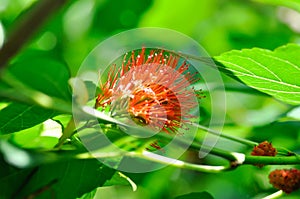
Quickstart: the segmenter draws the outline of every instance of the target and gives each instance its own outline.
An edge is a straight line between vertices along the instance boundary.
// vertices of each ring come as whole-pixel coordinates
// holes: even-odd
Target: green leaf
[[[34,149],[51,150],[57,144],[58,140],[62,133],[62,128],[60,124],[52,120],[48,120],[40,124],[35,126],[18,132],[13,134],[11,134],[7,137],[10,142],[24,149]]]
[[[300,12],[300,1],[298,0],[253,0],[255,1],[267,4],[278,6],[285,6],[295,10],[299,12]]]
[[[51,198],[50,196],[54,193],[57,199],[71,199],[82,196],[84,193],[89,192],[98,187],[103,185],[107,179],[108,179],[114,174],[114,170],[104,166],[100,167],[102,165],[96,160],[74,160],[66,162],[57,164],[50,164],[39,167],[38,172],[33,176],[28,184],[24,187],[23,192],[20,193],[21,198],[34,194],[38,190],[46,186],[52,182],[54,182],[51,188],[47,190],[39,198]]]
[[[36,90],[52,97],[54,97],[71,102],[71,94],[69,89],[68,80],[70,76],[69,71],[66,65],[58,59],[42,53],[35,52],[33,53],[25,53],[16,60],[13,64],[9,66],[8,71],[11,75],[12,73],[16,79],[32,89]],[[16,132],[36,125],[50,118],[56,114],[53,110],[47,110],[34,105],[28,105],[16,103],[13,103],[0,111],[0,134],[4,134]],[[26,98],[17,92],[13,93],[11,89],[8,94],[8,89],[6,89],[6,84],[1,83],[2,87],[0,94],[4,96],[16,96],[12,98],[18,101],[18,96],[21,100]],[[26,104],[30,102],[30,100],[25,100]],[[4,72],[4,76],[8,74]],[[31,96],[34,97],[38,98],[38,96]]]
[[[26,172],[28,169],[21,173],[16,172],[16,174],[2,179],[0,181],[0,186],[9,188],[4,190],[1,189],[1,194],[8,196],[13,193],[18,193],[16,198],[34,197],[34,196],[40,199],[45,198],[52,198],[63,199],[73,199],[79,197],[88,192],[90,192],[94,189],[103,185],[113,174],[114,170],[102,165],[96,160],[73,160],[66,162],[62,162],[54,164],[49,164],[38,167],[36,171],[33,175],[29,176],[28,172]],[[18,183],[18,187],[13,183],[20,181],[23,183]]]
[[[194,192],[192,193],[186,194],[184,195],[178,196],[174,199],[213,199],[213,196],[207,192]]]
[[[6,134],[15,132],[28,128],[32,127],[50,118],[55,115],[55,111],[51,110],[47,110],[39,107],[35,105],[28,105],[14,102],[5,107],[4,109],[0,110],[0,134]]]
[[[97,192],[97,188],[95,189],[90,192],[86,193],[80,197],[76,199],[90,199],[94,198]]]
[[[1,194],[11,199],[14,193],[14,198],[44,198],[71,199],[80,197],[84,194],[104,185],[104,183],[114,175],[115,171],[114,169],[107,167],[95,159],[71,159],[66,155],[74,152],[59,152],[55,153],[35,152],[31,150],[26,150],[16,147],[8,142],[2,141],[0,143],[0,149],[4,158],[2,158],[0,152],[0,180]],[[19,170],[11,170],[8,164],[25,169]],[[34,169],[26,167],[29,165],[34,166]],[[7,163],[3,163],[5,159]],[[7,172],[8,172],[11,171],[8,176]],[[7,189],[2,189],[4,187]],[[4,172],[2,169],[3,166]]]
[[[26,85],[32,88],[51,96],[57,97],[66,100],[71,100],[71,96],[69,87],[68,80],[70,76],[68,67],[61,61],[48,56],[36,56],[36,54],[26,54],[20,58],[8,68],[9,72],[13,74],[16,78]]]
[[[18,191],[18,190],[26,180],[26,179],[31,173],[33,169],[32,168],[24,170],[19,170],[9,165],[5,162],[1,156],[1,152],[0,155],[0,185],[1,189],[0,196],[1,199],[12,198],[16,198],[15,196]]]
[[[288,44],[288,45],[280,47],[272,51],[258,48],[238,50],[232,50],[214,58],[226,67],[226,69],[232,72],[242,81],[249,86],[274,97],[287,103],[295,105],[300,103],[300,62],[299,58],[300,50],[300,46],[295,44]]]
[[[131,186],[133,191],[136,191],[137,190],[137,186],[133,181],[133,180],[129,178],[129,177],[122,173],[123,172],[118,171],[118,172],[114,174],[112,178],[105,183],[104,186],[119,185],[129,185]]]

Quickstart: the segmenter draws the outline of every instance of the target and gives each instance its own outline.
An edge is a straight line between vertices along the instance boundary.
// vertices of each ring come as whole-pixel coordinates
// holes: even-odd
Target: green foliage
[[[30,105],[13,102],[3,109],[0,110],[0,134],[6,134],[20,131],[21,130],[32,127],[54,116],[55,112],[52,110],[46,110],[36,105]]]
[[[97,189],[94,189],[93,191],[86,193],[77,199],[89,199],[94,198],[95,194],[96,196]]]
[[[295,10],[299,12],[300,12],[300,4],[299,0],[253,0],[255,1],[268,4],[272,5],[281,6],[285,6]]]
[[[0,70],[0,199],[15,198],[48,198],[67,199],[79,198],[83,199],[96,198],[168,198],[185,199],[200,198],[204,199],[221,198],[262,198],[275,192],[268,182],[268,173],[275,168],[290,167],[294,164],[299,164],[300,138],[299,106],[300,102],[300,48],[299,44],[300,35],[289,28],[295,16],[283,20],[278,18],[278,6],[285,6],[300,12],[300,4],[298,0],[221,0],[201,1],[159,0],[135,1],[82,0],[78,1],[68,1],[64,8],[54,13],[28,42],[23,49],[12,50],[14,46],[7,48],[12,57],[8,64]],[[109,111],[91,113],[80,106],[72,106],[72,98],[83,97],[81,105],[94,106],[96,94],[100,93],[98,86],[93,82],[83,82],[89,95],[81,96],[71,92],[69,85],[71,76],[75,76],[84,58],[99,42],[114,34],[128,29],[149,26],[170,28],[186,34],[202,45],[214,59],[219,66],[225,84],[227,99],[217,99],[216,104],[227,100],[226,120],[221,137],[207,157],[199,160],[199,150],[207,129],[199,127],[196,138],[188,150],[180,158],[180,162],[172,159],[174,163],[160,170],[147,173],[122,173],[106,166],[89,154],[82,143],[82,139],[93,139],[95,135],[106,135],[113,144],[106,143],[95,154],[114,163],[120,160],[137,158],[148,164],[157,163],[166,164],[167,152],[160,151],[160,156],[153,155],[147,148],[156,140],[167,143],[173,139],[172,135],[158,134],[150,139],[139,139],[126,133],[136,134],[151,133],[145,128],[136,128],[123,123],[108,115]],[[25,13],[31,13],[34,0],[3,0],[0,5],[0,45],[3,37],[9,46],[10,34],[19,29],[13,27],[28,22]],[[265,140],[270,141],[280,151],[277,157],[254,157],[250,155],[253,146]],[[207,99],[200,99],[201,123],[209,122],[211,115],[223,110],[219,106],[213,114]],[[78,121],[78,126],[74,125],[72,108],[81,113],[84,122]],[[299,191],[279,198],[297,199],[299,195]],[[266,166],[261,168],[251,165],[262,161]],[[184,139],[178,138],[176,147],[185,144]],[[115,153],[112,149],[117,146],[125,151]],[[211,134],[219,134],[214,129],[208,129]],[[210,127],[220,128],[217,122]],[[25,31],[33,26],[22,26]],[[2,34],[1,29],[2,25],[6,34]],[[87,136],[79,137],[78,132]],[[22,30],[18,35],[22,38]]]
[[[198,198],[205,199],[213,199],[213,197],[207,192],[198,192],[196,193],[191,193],[179,196],[178,196],[174,199],[200,199]]]
[[[10,141],[10,142],[25,149],[39,149],[43,150],[47,149],[51,149],[57,144],[59,136],[61,136],[62,132],[62,128],[61,125],[52,120],[48,120],[46,121],[33,127],[23,130],[20,131],[16,133],[13,133],[5,137]]]
[[[300,78],[300,63],[298,58],[300,53],[300,46],[295,44],[289,44],[289,45],[278,48],[273,51],[255,48],[246,50],[246,49],[239,51],[234,50],[215,57],[215,59],[223,64],[228,70],[232,72],[247,85],[260,91],[273,96],[285,102],[296,105],[300,103]]]
[[[120,172],[116,172],[111,179],[107,181],[104,185],[104,186],[121,185],[129,185],[131,186],[133,191],[136,191],[137,187],[137,186],[129,177],[124,174]]]
[[[1,196],[5,196],[5,198],[10,198],[14,196],[18,198],[30,197],[47,198],[53,198],[51,197],[60,198],[71,199],[79,197],[85,193],[89,192],[98,187],[103,185],[108,178],[109,180],[115,171],[104,166],[101,166],[97,160],[73,160],[71,161],[62,162],[54,164],[49,164],[37,167],[33,169],[28,169],[21,172],[17,171],[4,178],[2,178],[0,184],[2,188],[1,191]],[[18,184],[13,183],[18,181]],[[14,186],[10,185],[14,184]]]
[[[60,61],[37,51],[26,53],[20,57],[10,66],[8,70],[15,78],[31,88],[53,97],[57,97],[71,102],[71,95],[68,83],[69,77],[70,79],[69,71],[66,65]],[[58,114],[56,111],[42,108],[36,105],[30,105],[13,102],[0,111],[0,133],[5,134],[15,132],[34,126]],[[17,93],[11,95],[18,95],[18,91],[14,91]],[[34,97],[38,98],[38,96],[31,96]],[[22,98],[21,94],[20,98]]]
[[[20,81],[31,88],[44,93],[48,95],[70,101],[71,99],[70,88],[69,90],[68,82],[70,75],[69,70],[66,64],[59,60],[54,57],[47,55],[38,51],[29,52],[19,57],[13,64],[9,66],[8,71],[16,77]]]
[[[239,1],[241,0],[221,1],[216,0],[206,1],[199,1],[195,0],[189,1],[183,1],[177,0],[173,1],[169,0],[161,2],[157,0],[149,10],[143,17],[140,23],[140,27],[158,27],[169,28],[187,34],[198,42],[212,55],[218,55],[223,52],[233,49],[237,49],[257,47],[272,49],[285,44],[290,41],[294,33],[283,24],[275,19],[276,14],[276,10],[266,6],[258,6],[247,0]]]

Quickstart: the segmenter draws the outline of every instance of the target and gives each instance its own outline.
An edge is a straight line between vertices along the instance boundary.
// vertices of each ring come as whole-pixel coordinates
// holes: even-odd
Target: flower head
[[[193,117],[189,112],[198,106],[194,90],[190,88],[190,84],[198,80],[195,75],[188,72],[189,64],[185,61],[179,64],[180,58],[174,55],[165,53],[161,51],[152,50],[146,57],[146,50],[144,47],[138,55],[132,52],[131,57],[127,60],[125,55],[121,69],[117,69],[116,65],[113,65],[108,74],[107,80],[105,84],[100,84],[100,88],[102,93],[97,96],[95,107],[100,107],[104,108],[109,106],[111,111],[111,116],[116,116],[129,115],[135,123],[143,126],[147,126],[153,129],[160,129],[168,133],[175,133],[189,118]]]

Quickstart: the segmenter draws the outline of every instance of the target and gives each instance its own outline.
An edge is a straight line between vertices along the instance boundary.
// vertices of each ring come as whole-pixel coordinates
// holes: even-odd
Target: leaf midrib
[[[229,70],[235,73],[238,73],[246,76],[255,78],[267,81],[274,83],[278,83],[277,84],[291,87],[295,88],[300,89],[300,86],[299,86],[285,82],[279,81],[273,79],[267,78],[260,76],[255,75],[257,74],[251,73],[253,74],[244,73],[240,71],[235,70],[230,68],[226,68]],[[222,60],[222,62],[233,65],[234,66],[239,66],[237,65],[227,61]]]
[[[5,127],[13,121],[15,120],[19,117],[20,117],[28,111],[30,110],[35,106],[33,105],[27,108],[23,111],[11,119],[2,126],[1,125],[0,129],[6,128]]]

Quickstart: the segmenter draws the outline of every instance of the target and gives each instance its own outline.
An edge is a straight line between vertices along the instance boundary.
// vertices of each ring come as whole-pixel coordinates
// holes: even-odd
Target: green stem
[[[280,190],[276,192],[261,199],[273,199],[281,197],[283,195],[283,191],[281,190]]]
[[[143,153],[140,153],[130,154],[134,156],[132,157],[136,157],[140,158],[154,162],[160,163],[161,164],[168,165],[179,168],[189,169],[201,172],[216,173],[227,170],[231,169],[231,167],[230,165],[226,166],[215,166],[205,165],[201,165],[190,163],[185,162],[180,160],[173,159],[168,157],[166,157],[159,155],[147,151],[143,151]]]
[[[286,155],[288,156],[297,155],[297,154],[283,147],[274,147],[277,149],[278,153],[279,154],[287,156]]]
[[[223,158],[231,162],[232,163],[239,165],[244,164],[250,164],[254,165],[256,164],[273,165],[277,165],[296,164],[300,164],[300,158],[299,156],[295,154],[292,156],[277,156],[273,157],[267,156],[256,156],[246,155],[242,153],[231,152],[213,147],[214,148],[207,146],[203,145],[200,143],[193,142],[190,147],[192,149],[197,151],[202,150],[209,153],[210,154],[218,156]],[[157,138],[165,139],[169,140],[173,138],[169,135],[165,134],[156,134]],[[181,139],[177,140],[173,140],[179,145],[184,145],[188,144],[185,140]]]
[[[137,158],[154,162],[165,165],[173,166],[178,168],[189,169],[201,172],[205,172],[214,173],[218,172],[225,171],[236,168],[238,166],[247,164],[254,165],[258,164],[269,165],[293,165],[300,164],[300,158],[297,156],[271,157],[261,156],[247,156],[241,153],[230,152],[215,148],[211,149],[210,154],[218,156],[223,158],[229,161],[229,163],[225,165],[214,166],[208,165],[201,165],[178,160],[153,153],[146,150],[127,151],[123,150],[113,151],[111,147],[115,148],[115,147],[119,145],[115,145],[105,147],[97,150],[89,152],[67,151],[56,150],[48,151],[43,151],[37,152],[27,151],[26,154],[31,157],[34,157],[32,162],[28,165],[22,165],[22,167],[29,167],[36,166],[42,164],[62,161],[66,161],[72,159],[89,159],[98,158],[107,159],[119,157],[119,158],[126,157]],[[12,147],[15,153],[22,150],[24,154],[24,150],[5,142],[1,144],[7,149],[9,146],[11,150],[3,151],[4,157],[11,156]],[[119,144],[123,145],[121,141],[128,141],[127,138],[134,139],[130,135],[121,139]],[[192,147],[196,150],[200,150],[199,144],[193,144]],[[132,143],[134,140],[133,140],[126,143]],[[13,164],[15,162],[9,162]],[[14,166],[20,166],[19,164]],[[139,141],[137,139],[134,141]]]
[[[245,164],[255,164],[272,165],[287,165],[300,164],[300,158],[296,155],[294,156],[286,156],[280,157],[274,156],[276,157],[266,156],[245,156],[245,161],[242,163]]]
[[[196,127],[214,135],[219,136],[226,139],[234,141],[247,145],[251,147],[253,147],[257,145],[259,144],[256,142],[255,142],[245,139],[237,137],[222,133],[223,132],[219,132],[204,126],[199,124],[193,123],[192,125]]]
[[[201,150],[210,154],[221,157],[231,162],[234,162],[238,160],[236,153],[231,152],[223,150],[224,149],[220,149],[213,147],[206,146],[204,145],[199,143],[193,142],[189,148],[195,151],[199,151]],[[243,156],[242,154],[241,156]]]
[[[227,170],[231,169],[230,165],[226,166],[219,166],[201,165],[190,163],[189,163],[175,159],[163,156],[147,151],[137,152],[126,152],[122,151],[124,152],[114,152],[110,153],[104,152],[103,153],[99,152],[93,153],[94,154],[86,153],[80,154],[75,157],[80,159],[97,158],[104,158],[125,157],[138,158],[158,163],[163,165],[176,167],[179,168],[189,169],[201,172],[212,173],[216,173]]]
[[[55,147],[56,148],[60,148],[68,138],[70,138],[75,132],[76,127],[75,122],[73,117],[71,117],[71,118],[63,132],[62,136],[59,138],[59,142],[58,143]]]
[[[174,167],[194,170],[196,171],[213,173],[218,172],[234,169],[237,165],[248,164],[253,165],[257,164],[272,165],[277,165],[300,164],[300,160],[297,156],[283,157],[275,157],[253,156],[245,156],[243,153],[225,152],[222,150],[217,149],[213,149],[211,154],[218,155],[216,156],[222,157],[230,161],[231,164],[219,166],[203,165],[194,164],[179,160],[159,155],[145,150],[141,151],[128,152],[124,151],[116,152],[98,152],[78,154],[75,158],[83,159],[94,158],[109,158],[122,157],[126,156],[127,157],[138,158],[155,162],[166,165],[174,166]]]

